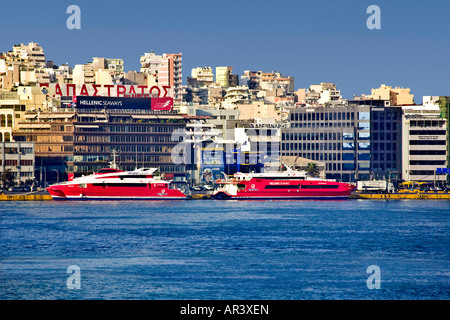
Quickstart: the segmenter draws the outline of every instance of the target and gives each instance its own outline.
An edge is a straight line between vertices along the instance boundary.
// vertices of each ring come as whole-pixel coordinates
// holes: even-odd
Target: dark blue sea
[[[40,201],[0,202],[0,299],[7,300],[137,299],[152,300],[208,299],[277,300],[353,300],[357,299],[392,300],[420,299],[433,300],[450,299],[450,200],[405,200],[393,201],[375,200],[321,201],[234,201],[190,200],[184,201],[67,202]]]

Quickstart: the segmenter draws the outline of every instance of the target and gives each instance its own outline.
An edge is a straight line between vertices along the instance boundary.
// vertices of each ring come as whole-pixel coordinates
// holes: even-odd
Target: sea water
[[[450,200],[412,200],[280,201],[236,201],[188,200],[184,201],[44,201],[0,202],[0,299],[134,299],[157,300],[202,299],[286,300],[339,299],[450,299]]]

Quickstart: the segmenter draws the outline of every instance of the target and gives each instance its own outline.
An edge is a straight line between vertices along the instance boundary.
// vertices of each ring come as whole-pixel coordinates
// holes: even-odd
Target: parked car
[[[198,186],[194,186],[190,188],[192,189],[190,190],[197,191],[202,191],[202,188]]]
[[[203,188],[204,190],[209,191],[210,190],[214,190],[214,187],[210,185],[204,185]]]
[[[17,193],[22,192],[23,192],[23,191],[22,187],[16,186],[15,187],[11,187],[10,186],[9,191]]]

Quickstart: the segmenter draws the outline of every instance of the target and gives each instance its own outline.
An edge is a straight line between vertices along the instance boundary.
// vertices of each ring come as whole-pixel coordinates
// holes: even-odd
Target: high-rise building
[[[345,181],[365,180],[372,178],[387,178],[392,175],[392,179],[400,177],[401,167],[401,107],[389,107],[389,101],[377,100],[368,101],[358,100],[349,102],[349,106],[337,107],[292,108],[289,115],[290,127],[282,130],[282,156],[298,156],[315,161],[325,162],[327,178]]]
[[[181,101],[184,93],[182,82],[182,53],[176,54],[170,54],[156,55],[154,51],[144,54],[140,59],[141,67],[140,72],[149,74],[148,81],[149,85],[171,86],[171,93],[177,102]]]
[[[178,54],[163,54],[158,78],[158,83],[163,86],[170,86],[173,90],[173,97],[175,101],[179,102],[183,99],[182,76],[182,54],[180,53]]]
[[[217,86],[226,88],[232,86],[231,84],[232,74],[233,69],[234,68],[225,66],[223,67],[216,67],[216,80],[215,82]],[[236,83],[234,86],[237,85]]]
[[[426,104],[425,101],[429,101],[431,97],[424,97],[424,105],[420,105],[406,106],[402,107],[403,111],[403,119],[402,140],[403,146],[402,150],[403,156],[402,175],[403,179],[409,181],[432,182],[436,181],[438,183],[447,180],[445,175],[436,174],[439,168],[448,168],[447,157],[447,141],[446,136],[447,132],[447,120],[441,117],[438,102],[439,97],[435,97],[434,103]]]

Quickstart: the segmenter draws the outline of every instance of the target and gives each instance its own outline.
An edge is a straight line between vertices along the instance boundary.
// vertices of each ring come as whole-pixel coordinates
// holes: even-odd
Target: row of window
[[[269,185],[265,186],[265,189],[335,189],[339,188],[339,185]]]
[[[19,163],[19,161],[17,160],[4,160],[4,165],[7,166],[17,166]],[[23,166],[32,166],[33,164],[33,160],[20,160],[20,165]],[[1,158],[0,161],[0,165],[3,165],[3,162]]]

